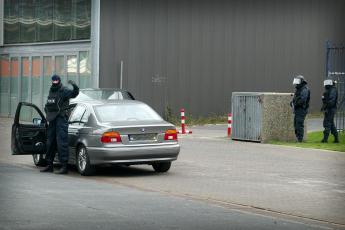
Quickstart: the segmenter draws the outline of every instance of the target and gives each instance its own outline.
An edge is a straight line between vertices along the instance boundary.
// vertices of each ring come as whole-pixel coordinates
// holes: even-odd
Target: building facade
[[[224,114],[230,111],[231,92],[243,91],[293,92],[292,79],[295,74],[305,75],[312,93],[311,109],[315,111],[319,110],[323,88],[321,83],[325,77],[326,44],[328,40],[338,44],[345,42],[345,31],[343,27],[345,20],[345,0],[287,0],[283,1],[271,0],[91,0],[15,0],[0,0],[0,5],[3,21],[0,33],[2,41],[0,49],[1,61],[0,114],[12,116],[18,101],[29,101],[42,106],[48,90],[49,76],[53,73],[61,74],[65,83],[68,79],[73,79],[83,87],[110,87],[119,88],[121,83],[124,88],[132,92],[135,97],[150,104],[162,115],[168,106],[176,114],[182,106],[195,117],[213,114]]]
[[[60,75],[64,84],[70,79],[75,81],[82,88],[88,88],[98,84],[98,77],[92,76],[92,55],[93,51],[91,39],[95,39],[91,27],[98,28],[91,25],[93,20],[92,15],[98,15],[92,12],[92,8],[97,9],[90,0],[6,0],[0,2],[0,9],[2,22],[1,24],[0,71],[0,116],[14,116],[17,105],[19,101],[30,102],[35,104],[42,109],[48,94],[51,83],[51,77],[54,73]]]

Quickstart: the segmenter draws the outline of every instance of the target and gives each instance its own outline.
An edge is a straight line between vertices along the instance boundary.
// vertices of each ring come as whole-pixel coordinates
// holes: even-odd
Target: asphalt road
[[[73,176],[60,176],[52,174],[40,174],[36,169],[0,164],[1,198],[0,220],[1,224],[0,229],[107,229],[327,229],[329,228],[279,218],[241,211],[227,207],[223,207],[191,199],[142,190],[116,184],[111,184]]]
[[[328,151],[312,150],[251,143],[230,141],[224,137],[223,130],[216,126],[193,127],[194,134],[180,137],[182,149],[179,159],[173,163],[171,170],[165,174],[157,174],[148,166],[112,167],[100,168],[94,177],[82,177],[72,168],[70,175],[41,174],[33,165],[31,156],[11,156],[9,150],[10,120],[0,119],[0,229],[162,229],[320,229],[345,228],[345,154]]]

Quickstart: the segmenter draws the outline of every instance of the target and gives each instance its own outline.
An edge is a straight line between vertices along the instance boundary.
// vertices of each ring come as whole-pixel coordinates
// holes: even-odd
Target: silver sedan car
[[[177,159],[180,149],[177,138],[177,134],[175,126],[165,121],[150,107],[146,104],[142,102],[134,100],[92,100],[90,101],[79,101],[71,104],[70,108],[68,136],[69,136],[69,164],[75,164],[81,175],[89,175],[93,174],[95,170],[95,166],[103,164],[121,164],[125,165],[142,164],[151,164],[156,172],[167,172],[171,166],[171,162]],[[12,129],[12,139],[11,147],[13,155],[28,155],[32,153],[35,165],[42,166],[45,164],[44,156],[46,143],[47,123],[44,115],[34,104],[22,102],[18,105]]]

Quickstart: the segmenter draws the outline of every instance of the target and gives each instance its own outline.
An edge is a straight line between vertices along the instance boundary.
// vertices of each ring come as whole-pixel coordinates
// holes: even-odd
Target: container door
[[[254,96],[249,95],[251,96],[246,96],[245,109],[245,138],[246,140],[257,141],[261,141],[261,100],[259,95],[252,95]]]
[[[233,120],[232,125],[233,123],[232,132],[232,138],[235,139],[246,139],[246,121],[245,117],[246,109],[246,96],[236,95],[232,98],[232,113]]]

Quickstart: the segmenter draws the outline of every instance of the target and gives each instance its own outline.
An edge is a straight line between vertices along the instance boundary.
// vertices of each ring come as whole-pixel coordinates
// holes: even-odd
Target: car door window
[[[83,115],[81,119],[81,123],[83,124],[87,123],[90,115],[90,113],[88,109],[87,108]]]
[[[121,93],[119,92],[116,92],[112,93],[112,94],[108,96],[109,97],[105,99],[117,99],[115,100],[123,99],[123,97]]]
[[[19,118],[19,124],[22,125],[41,125],[42,120],[43,122],[43,117],[41,116],[37,110],[37,109],[32,106],[28,105],[22,105],[20,109]]]
[[[70,117],[69,122],[72,124],[76,124],[77,126],[81,120],[86,110],[84,106],[81,105],[77,105],[73,111]]]
[[[16,113],[12,127],[11,140],[11,145],[12,155],[29,155],[41,153],[45,152],[45,145],[47,137],[46,134],[47,123],[45,118],[43,114],[38,107],[33,104],[24,102],[20,102],[17,106]]]

